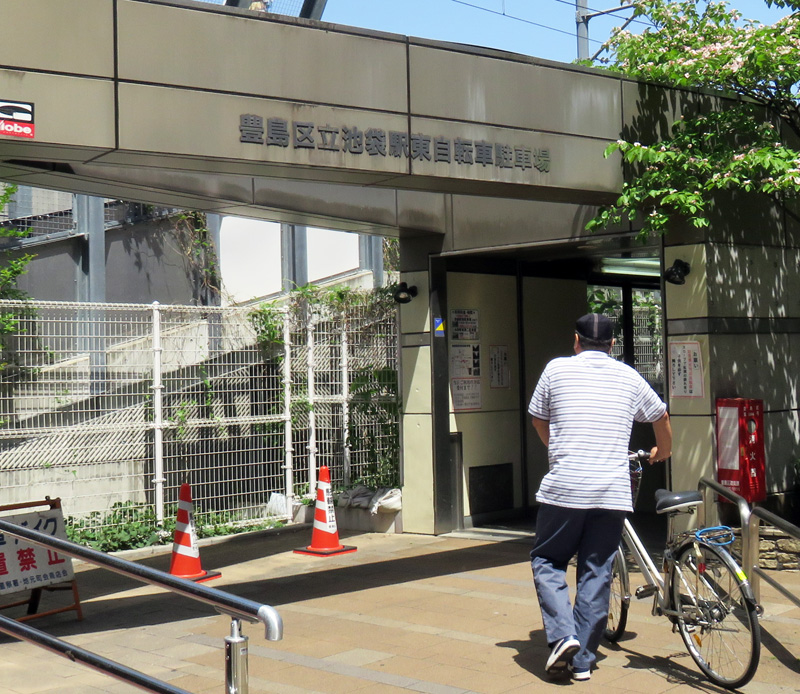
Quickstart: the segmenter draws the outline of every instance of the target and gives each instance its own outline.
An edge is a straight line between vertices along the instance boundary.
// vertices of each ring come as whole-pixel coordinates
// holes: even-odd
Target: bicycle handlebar
[[[629,460],[631,463],[638,462],[642,463],[649,462],[650,458],[650,453],[640,449],[636,452],[629,452]]]

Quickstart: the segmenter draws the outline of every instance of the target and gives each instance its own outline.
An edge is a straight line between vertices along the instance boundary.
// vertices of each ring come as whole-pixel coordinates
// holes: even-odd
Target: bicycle
[[[629,574],[623,544],[628,548],[646,583],[635,590],[637,600],[654,596],[652,614],[666,616],[680,634],[689,654],[710,682],[729,689],[741,687],[752,679],[759,664],[761,639],[758,618],[761,611],[745,574],[726,548],[734,540],[731,528],[724,526],[709,527],[686,532],[674,532],[674,519],[677,514],[693,512],[702,501],[701,491],[672,492],[662,489],[656,491],[656,512],[668,516],[667,540],[661,574],[628,519],[624,521],[623,540],[613,562],[611,596],[605,638],[614,643],[624,634],[631,599]],[[650,454],[640,451],[630,454],[632,494],[635,503],[642,472],[642,463],[648,460]]]

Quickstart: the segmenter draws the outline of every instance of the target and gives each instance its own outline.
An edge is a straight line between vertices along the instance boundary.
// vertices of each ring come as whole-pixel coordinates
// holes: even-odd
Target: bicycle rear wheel
[[[625,630],[627,622],[628,609],[630,600],[628,570],[622,547],[620,546],[615,555],[612,566],[612,576],[607,625],[604,631],[604,638],[611,642],[615,642],[621,637]]]
[[[717,546],[691,542],[678,549],[676,563],[671,572],[671,594],[673,607],[678,612],[677,627],[691,656],[708,679],[725,688],[734,689],[742,686],[751,680],[758,666],[760,654],[760,629],[752,591],[743,573],[727,551]]]

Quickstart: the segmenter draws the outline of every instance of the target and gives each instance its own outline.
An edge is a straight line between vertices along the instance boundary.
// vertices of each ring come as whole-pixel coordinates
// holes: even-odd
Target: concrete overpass
[[[646,248],[633,242],[634,224],[590,238],[584,230],[597,205],[614,199],[623,182],[619,159],[603,159],[603,149],[623,132],[647,141],[670,126],[688,94],[641,85],[603,72],[468,46],[439,43],[189,1],[145,0],[0,0],[0,23],[6,29],[0,79],[0,180],[163,205],[401,237],[401,279],[419,287],[418,299],[402,307],[404,522],[407,530],[439,533],[475,521],[481,511],[525,510],[547,465],[544,452],[530,435],[524,406],[542,366],[549,357],[568,352],[574,318],[585,311],[587,284],[611,281],[598,270],[600,257],[650,255],[668,265],[679,257],[693,267],[685,286],[650,284],[665,291],[665,340],[672,365],[666,385],[676,437],[675,462],[670,471],[675,486],[694,486],[701,475],[714,474],[715,397],[736,395],[764,399],[769,491],[779,493],[790,484],[782,462],[797,454],[800,413],[792,355],[798,352],[800,234],[790,215],[770,204],[724,205],[707,232],[676,227]],[[674,382],[675,367],[688,354],[697,373],[691,389]],[[464,350],[477,355],[478,371],[465,375]]]
[[[626,108],[637,108],[638,86],[608,75],[501,52],[432,42],[203,3],[136,0],[0,0],[0,21],[11,30],[0,76],[0,101],[32,105],[34,137],[0,135],[0,179],[17,183],[202,210],[396,235],[401,227],[444,233],[448,224],[473,213],[463,196],[519,200],[593,204],[611,199],[621,182],[619,163],[601,158],[605,145],[619,136]],[[541,212],[523,202],[517,208],[522,215]]]

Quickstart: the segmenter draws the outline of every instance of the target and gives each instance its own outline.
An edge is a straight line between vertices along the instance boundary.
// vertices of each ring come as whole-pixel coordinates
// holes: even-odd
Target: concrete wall
[[[663,260],[668,267],[677,257],[690,263],[692,269],[684,285],[666,284],[666,311],[669,342],[687,341],[699,344],[704,367],[701,391],[694,397],[675,397],[671,391],[670,403],[676,442],[672,471],[674,488],[694,488],[700,476],[713,477],[716,468],[715,401],[722,397],[758,398],[764,401],[767,490],[780,511],[780,495],[794,486],[793,465],[800,454],[800,374],[797,355],[800,347],[800,245],[793,226],[780,210],[756,199],[724,200],[709,232],[702,236],[691,230],[679,229],[668,238]],[[742,214],[729,214],[734,208]]]
[[[450,431],[462,433],[464,516],[471,516],[474,512],[470,505],[470,495],[481,496],[482,490],[475,488],[480,472],[472,468],[510,463],[513,469],[512,488],[494,490],[504,498],[513,499],[512,508],[520,507],[524,499],[521,468],[522,458],[519,405],[519,370],[516,277],[471,273],[448,273],[448,341],[450,358],[449,371],[451,387]],[[474,338],[456,339],[453,312],[461,310],[475,311],[477,334]],[[476,398],[476,402],[464,402],[454,389],[459,382],[468,384],[470,398]],[[507,359],[507,369],[497,365],[493,378],[492,357]],[[474,368],[479,368],[479,376],[473,376]],[[459,403],[470,410],[458,410]],[[492,508],[498,512],[507,509]]]

